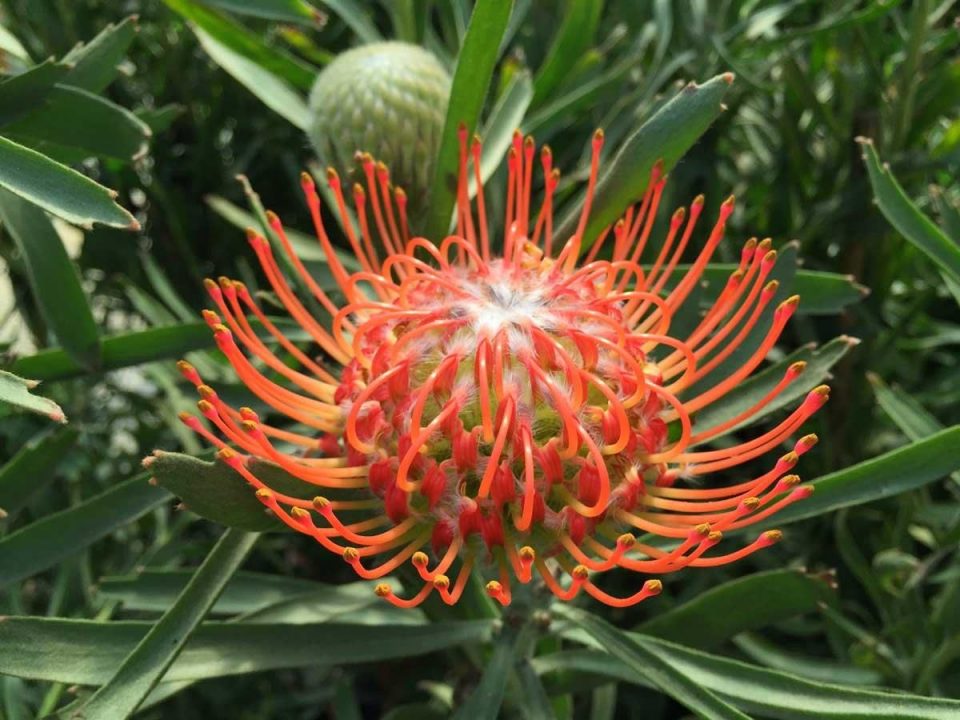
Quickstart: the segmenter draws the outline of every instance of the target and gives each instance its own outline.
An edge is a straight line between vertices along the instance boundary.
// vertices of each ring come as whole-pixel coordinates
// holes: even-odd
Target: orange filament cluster
[[[661,592],[660,579],[648,578],[632,596],[615,597],[599,587],[598,574],[618,567],[652,576],[733,562],[777,541],[781,533],[768,530],[746,545],[718,555],[714,550],[724,534],[767,518],[811,492],[791,470],[817,437],[804,436],[765,473],[723,488],[683,487],[683,481],[747,463],[781,446],[829,398],[826,386],[815,388],[781,423],[745,442],[715,447],[704,444],[761,411],[803,372],[803,363],[795,363],[766,397],[720,425],[697,431],[691,416],[723,398],[762,364],[798,305],[794,296],[767,313],[777,286],[768,279],[777,257],[768,240],[745,242],[738,267],[697,326],[682,338],[671,334],[672,315],[688,298],[722,239],[734,199],[727,199],[688,271],[677,282],[674,271],[689,245],[704,204],[702,196],[675,212],[653,262],[641,263],[666,180],[658,164],[642,199],[588,248],[584,235],[597,182],[603,134],[593,137],[591,171],[577,229],[571,237],[554,237],[552,204],[559,176],[547,147],[540,151],[544,188],[537,212],[532,207],[536,153],[533,140],[517,134],[509,154],[504,238],[491,238],[479,170],[480,142],[462,133],[455,233],[437,242],[409,235],[404,192],[391,186],[387,168],[361,155],[367,183],[351,189],[358,226],[352,224],[340,178],[330,170],[327,179],[359,271],[348,273],[329,240],[313,179],[302,176],[303,191],[337,288],[333,295],[320,287],[297,256],[277,216],[267,214],[274,243],[252,229],[247,235],[274,294],[313,342],[294,342],[276,326],[243,283],[224,278],[206,283],[216,309],[204,313],[219,345],[245,384],[273,414],[295,422],[295,430],[266,423],[252,409],[231,407],[185,362],[179,367],[200,393],[200,417],[184,416],[184,422],[220,449],[219,457],[238,472],[279,520],[343,557],[361,578],[380,579],[404,563],[414,564],[424,584],[406,599],[381,582],[375,591],[399,607],[415,606],[433,593],[455,604],[472,572],[487,572],[489,595],[507,605],[513,585],[540,578],[558,598],[569,600],[582,591],[611,606],[629,606]],[[273,490],[250,470],[249,459],[269,460],[316,491],[312,501]],[[765,331],[762,342],[732,371],[717,380],[717,371],[757,326]],[[635,531],[666,539],[653,544],[638,541]],[[471,200],[470,179],[479,190]]]

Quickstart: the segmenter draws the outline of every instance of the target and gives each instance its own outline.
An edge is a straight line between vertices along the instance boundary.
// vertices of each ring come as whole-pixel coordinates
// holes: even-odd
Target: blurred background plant
[[[733,707],[754,717],[957,717],[960,692],[960,377],[957,348],[960,343],[960,57],[954,0],[847,2],[518,0],[361,2],[357,0],[124,0],[0,0],[0,254],[8,277],[0,294],[5,374],[0,375],[0,613],[15,616],[0,623],[0,713],[11,720],[84,710],[86,717],[120,717],[140,706],[142,717],[445,717],[454,709],[468,717],[509,717],[739,717]],[[450,215],[444,188],[456,121],[468,118],[486,140],[484,174],[497,197],[505,176],[498,164],[515,126],[550,144],[564,176],[559,197],[573,201],[586,178],[590,133],[605,127],[609,158],[674,94],[679,82],[736,72],[722,111],[671,173],[668,207],[706,192],[709,212],[731,191],[739,201],[727,234],[800,241],[782,251],[782,282],[802,295],[801,312],[773,363],[800,352],[818,378],[832,374],[833,400],[813,425],[822,443],[805,458],[805,475],[819,478],[817,496],[791,514],[786,542],[739,566],[679,576],[642,609],[604,615],[620,632],[587,614],[554,618],[551,632],[519,612],[497,621],[488,606],[466,606],[443,618],[387,608],[341,564],[320,556],[307,540],[278,533],[251,536],[227,530],[190,586],[186,586],[222,529],[179,506],[170,491],[147,483],[139,459],[157,447],[204,455],[176,416],[192,404],[172,360],[185,355],[229,394],[232,378],[199,317],[205,275],[223,272],[257,285],[242,227],[257,223],[263,201],[293,227],[309,227],[297,174],[318,165],[305,130],[317,122],[307,99],[317,73],[348,49],[387,39],[420,45],[454,79],[444,141],[422,160],[428,197],[418,227],[436,235]],[[208,509],[196,486],[218,482],[207,466],[189,465],[197,475],[167,481],[190,509]],[[373,98],[362,119],[392,139],[406,132]],[[320,254],[305,238],[298,246],[313,271],[324,277]],[[158,649],[166,637],[189,637],[184,654]],[[578,648],[587,633],[610,654]],[[210,622],[199,623],[224,582]],[[875,686],[911,692],[893,697]],[[29,389],[17,376],[44,382]]]

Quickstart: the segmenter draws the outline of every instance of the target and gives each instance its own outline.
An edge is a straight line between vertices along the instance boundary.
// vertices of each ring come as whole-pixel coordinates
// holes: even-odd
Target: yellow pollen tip
[[[424,553],[420,551],[414,553],[411,559],[412,564],[417,567],[425,567],[428,562],[428,556]],[[314,500],[314,504],[315,503],[322,498],[318,498]]]
[[[807,365],[807,361],[797,361],[790,366],[790,370],[795,374],[799,374],[805,371]]]
[[[216,394],[212,387],[204,384],[197,387],[197,391],[200,396],[204,399],[208,399],[212,398],[216,396]]]
[[[582,581],[586,580],[589,576],[589,572],[588,568],[584,565],[580,564],[580,565],[575,566],[571,574],[573,578],[577,580]]]
[[[223,460],[231,459],[236,456],[235,451],[228,447],[224,447],[217,451],[216,456]]]
[[[218,315],[213,311],[208,309],[204,309],[201,314],[205,320],[212,323],[219,324],[220,319]],[[212,286],[216,288],[216,283],[208,279]]]
[[[486,592],[491,596],[495,597],[499,595],[503,592],[503,588],[500,582],[494,580],[490,580],[486,585]]]
[[[270,489],[266,488],[260,488],[255,493],[256,497],[261,500],[265,500],[269,499],[273,497],[273,493]]]
[[[249,420],[242,420],[240,424],[242,429],[248,433],[252,433],[256,431],[259,426],[257,422],[247,419]]]
[[[719,531],[711,531],[707,537],[708,540],[715,543],[720,541],[723,537],[723,533]]]
[[[378,583],[374,589],[374,593],[379,597],[384,598],[390,596],[392,593],[392,589],[388,583]]]
[[[326,167],[326,174],[328,181],[333,182],[340,180],[338,174],[333,167]]]
[[[213,405],[208,400],[202,399],[197,402],[197,406],[201,413],[205,413],[209,412],[213,410]]]
[[[778,530],[771,530],[763,532],[763,536],[767,541],[772,542],[779,542],[783,537],[782,531]]]
[[[449,587],[450,581],[446,575],[440,574],[435,576],[433,582],[435,588],[440,589],[445,589]]]
[[[663,587],[662,581],[658,579],[652,579],[644,582],[644,590],[649,593],[654,595],[658,594],[662,591]]]
[[[279,223],[279,218],[275,212],[271,210],[266,210],[265,214],[269,224]]]
[[[628,549],[632,547],[636,543],[636,539],[633,534],[628,533],[624,533],[617,538],[617,544],[621,547]]]
[[[782,462],[792,465],[798,462],[798,454],[794,451],[790,451],[781,458]]]
[[[778,254],[776,250],[771,250],[765,254],[763,258],[763,262],[772,263],[776,261]]]
[[[359,557],[358,551],[352,547],[345,547],[342,553],[342,557],[346,562],[351,563],[358,561]]]
[[[205,287],[209,290],[216,290],[218,287],[217,283],[211,278],[205,278],[203,281]],[[205,310],[204,313],[205,314],[212,311]]]
[[[789,486],[793,486],[799,484],[800,480],[800,476],[795,474],[791,474],[783,477],[780,482],[784,485]]]
[[[809,448],[812,447],[818,443],[819,439],[816,434],[810,434],[800,439],[799,441]]]
[[[706,537],[710,532],[710,525],[707,523],[703,523],[695,526],[695,530],[700,536]]]
[[[291,516],[296,519],[302,521],[310,518],[310,513],[303,508],[297,506],[293,506],[289,511]]]
[[[830,391],[830,387],[827,385],[820,385],[815,388],[812,392],[821,395],[827,395]]]
[[[755,497],[749,497],[744,499],[742,503],[746,508],[750,510],[754,510],[758,506],[760,502],[759,498]]]
[[[771,294],[776,292],[779,286],[779,281],[773,280],[766,284],[764,291]]]
[[[535,561],[536,553],[533,547],[528,546],[524,546],[519,549],[518,554],[520,559],[524,562],[529,563]]]
[[[330,506],[330,502],[327,498],[320,496],[316,496],[312,501],[312,505],[318,512],[322,512]]]
[[[768,237],[763,239],[757,243],[757,249],[762,252],[766,252],[768,250],[772,247],[772,239]]]

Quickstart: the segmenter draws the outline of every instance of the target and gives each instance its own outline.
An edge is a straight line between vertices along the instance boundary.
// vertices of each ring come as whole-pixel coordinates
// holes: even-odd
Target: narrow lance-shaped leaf
[[[136,16],[129,16],[116,24],[108,24],[98,35],[88,42],[77,45],[63,58],[63,62],[74,65],[65,80],[65,84],[94,93],[99,93],[109,85],[115,77],[131,43],[139,30]]]
[[[687,646],[708,649],[746,630],[758,629],[799,614],[816,611],[819,603],[829,600],[833,595],[828,578],[807,574],[801,571],[784,569],[758,573],[734,580],[710,589],[687,602],[652,618],[637,629],[642,633],[682,643]]]
[[[20,74],[4,79],[0,84],[0,126],[12,122],[26,114],[43,102],[56,83],[68,73],[70,66],[50,59]]]
[[[869,690],[807,680],[794,675],[691,649],[652,637],[630,635],[635,639],[642,638],[658,656],[682,672],[694,682],[710,690],[743,710],[760,716],[788,720],[822,720],[827,717],[839,720],[954,720],[960,712],[960,701],[925,697],[890,691]],[[591,650],[561,652],[537,658],[532,663],[541,675],[557,672],[573,673],[578,679],[590,675],[650,686],[652,682],[629,665],[605,652]]]
[[[642,635],[629,636],[601,619],[582,610],[561,606],[557,613],[570,620],[581,628],[613,657],[624,663],[635,673],[653,683],[656,687],[706,720],[750,720],[747,716],[722,700],[701,684],[694,681],[663,658],[656,648]]]
[[[723,109],[722,100],[734,78],[731,72],[714,77],[701,85],[690,83],[661,108],[632,135],[627,139],[597,181],[596,195],[583,238],[583,251],[590,247],[604,228],[616,221],[629,205],[641,197],[646,188],[655,163],[662,160],[664,172],[668,172],[717,118]],[[558,237],[566,239],[576,231],[580,213],[580,204],[578,201],[555,230]]]
[[[0,588],[42,571],[71,556],[120,527],[132,522],[170,498],[167,491],[149,484],[148,475],[142,474],[117,484],[100,494],[76,504],[68,509],[47,516],[0,539]]]
[[[485,642],[489,639],[492,621],[481,620],[413,625],[386,624],[382,625],[341,624],[326,622],[313,624],[273,623],[208,622],[201,625],[164,678],[164,683],[194,680],[287,668],[311,668],[413,657],[466,644]],[[153,626],[151,622],[109,622],[29,617],[6,617],[0,621],[0,674],[71,684],[97,685],[108,681],[120,663]]]
[[[88,229],[95,223],[126,229],[139,230],[139,224],[128,212],[113,201],[117,194],[66,166],[52,160],[40,153],[0,136],[0,187],[5,189],[65,220]]]
[[[93,370],[99,366],[101,355],[98,329],[75,267],[52,223],[42,210],[11,193],[0,190],[0,219],[14,239],[26,266],[33,299],[40,310],[46,324],[69,355],[86,369]]]
[[[943,271],[956,281],[960,281],[960,245],[954,242],[917,208],[907,196],[886,165],[882,165],[871,140],[860,138],[861,145],[876,203],[885,217],[907,240],[930,258]]]
[[[506,626],[495,642],[493,653],[486,663],[480,681],[472,692],[460,706],[454,717],[455,720],[496,720],[499,716],[505,690],[514,662],[515,645],[520,632],[515,628]]]
[[[72,426],[61,428],[54,432],[35,436],[22,445],[13,457],[0,468],[0,517],[4,514],[13,515],[25,506],[56,477],[55,469],[78,438],[78,430]],[[0,383],[4,377],[0,375]]]
[[[960,426],[954,426],[912,444],[814,480],[811,484],[816,491],[812,496],[777,513],[774,520],[777,526],[821,515],[842,508],[895,496],[937,480],[960,468]]]
[[[256,542],[257,534],[227,529],[171,607],[125,659],[111,679],[86,702],[68,716],[89,720],[108,719],[131,716],[167,671]]]
[[[463,126],[470,135],[475,131],[490,85],[501,41],[507,26],[513,4],[512,0],[477,0],[458,58],[453,78],[444,128],[430,192],[430,212],[425,222],[424,233],[426,237],[444,237],[449,226],[455,197],[459,156],[458,127]]]
[[[317,25],[322,24],[325,18],[322,12],[304,0],[204,0],[205,4],[239,14],[271,20]]]
[[[58,84],[47,96],[43,105],[4,128],[5,134],[27,146],[43,152],[49,151],[54,155],[63,148],[101,157],[109,157],[126,161],[139,159],[146,154],[152,132],[146,124],[125,108],[84,90]]]

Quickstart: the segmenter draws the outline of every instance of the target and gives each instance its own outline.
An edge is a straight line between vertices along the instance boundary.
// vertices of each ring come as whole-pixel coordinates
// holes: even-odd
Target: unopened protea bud
[[[457,602],[472,571],[485,574],[487,593],[506,605],[513,585],[537,579],[563,600],[584,592],[611,606],[628,606],[660,593],[659,578],[642,579],[634,593],[618,598],[603,589],[598,574],[615,567],[653,576],[732,562],[779,541],[779,531],[767,531],[727,552],[713,552],[726,533],[765,519],[812,492],[791,471],[817,439],[808,434],[756,474],[741,470],[734,484],[705,486],[704,476],[745,465],[781,447],[829,398],[826,385],[812,389],[786,418],[744,442],[714,443],[716,438],[763,410],[803,373],[803,363],[794,363],[764,396],[712,428],[695,428],[691,416],[726,396],[761,366],[797,307],[796,296],[781,303],[768,316],[777,285],[768,279],[777,257],[768,240],[745,242],[737,269],[692,331],[674,332],[670,321],[697,285],[723,236],[734,199],[726,200],[685,276],[670,283],[703,211],[702,196],[674,213],[650,264],[639,263],[655,222],[666,179],[658,163],[642,200],[582,253],[599,171],[602,132],[593,137],[590,177],[575,233],[557,238],[551,210],[559,176],[547,147],[537,156],[533,139],[516,135],[509,155],[503,238],[490,232],[483,188],[471,201],[466,185],[479,174],[480,143],[461,131],[456,233],[444,238],[409,237],[405,196],[368,157],[363,163],[364,184],[352,188],[360,232],[343,223],[361,270],[351,275],[341,263],[326,232],[313,179],[301,178],[320,244],[343,299],[339,305],[306,273],[275,214],[268,219],[285,257],[277,259],[270,241],[251,229],[249,239],[275,295],[315,343],[298,346],[272,323],[244,284],[227,279],[206,284],[217,311],[204,314],[219,346],[249,389],[278,416],[298,423],[296,432],[262,420],[249,408],[236,409],[217,396],[190,364],[180,369],[201,395],[201,419],[185,418],[254,489],[277,519],[341,556],[362,578],[377,579],[410,562],[424,583],[402,598],[384,583],[375,592],[400,607],[416,605],[435,592],[447,603]],[[251,469],[250,458],[273,462],[304,483],[313,500],[272,489]],[[286,277],[289,267],[333,320],[326,326],[309,312]],[[757,328],[763,338],[730,370],[725,362]],[[339,213],[347,212],[340,177],[331,169],[327,179]],[[543,196],[535,208],[532,189],[535,165],[543,165]],[[279,356],[252,329],[255,318],[283,349]],[[659,542],[641,542],[635,534],[653,534]]]
[[[356,153],[363,151],[371,154],[390,168],[395,183],[405,189],[410,199],[411,212],[416,213],[422,207],[424,196],[432,175],[434,160],[443,128],[450,90],[450,76],[434,55],[418,46],[400,42],[386,42],[365,45],[342,53],[319,74],[310,95],[310,138],[322,162],[335,168],[349,182],[357,179]]]

